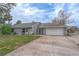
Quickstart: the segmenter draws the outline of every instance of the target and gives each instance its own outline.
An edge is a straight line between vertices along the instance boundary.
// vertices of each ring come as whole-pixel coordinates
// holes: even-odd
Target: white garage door
[[[64,31],[63,28],[50,28],[46,29],[46,35],[64,35]]]

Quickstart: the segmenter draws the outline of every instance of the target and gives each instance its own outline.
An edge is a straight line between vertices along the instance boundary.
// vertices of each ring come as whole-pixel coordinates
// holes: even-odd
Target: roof
[[[42,25],[41,23],[39,27],[44,28],[49,28],[52,27],[50,28],[55,27],[64,27],[66,26],[58,25],[54,25],[51,23],[42,23]]]
[[[32,27],[33,24],[31,23],[23,23],[21,24],[13,25],[12,28],[25,28]]]
[[[39,24],[39,28],[43,28],[56,27],[64,27],[66,26],[58,25],[54,25],[51,23],[41,23],[37,22],[34,22],[30,23],[25,23],[14,25],[13,24],[12,28],[30,28],[35,24]]]

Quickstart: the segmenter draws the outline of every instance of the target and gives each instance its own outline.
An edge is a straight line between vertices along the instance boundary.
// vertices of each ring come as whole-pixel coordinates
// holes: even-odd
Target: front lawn
[[[21,46],[24,44],[28,43],[29,42],[38,38],[40,36],[23,36],[11,35],[1,35],[0,38],[0,55],[4,55],[8,53]]]

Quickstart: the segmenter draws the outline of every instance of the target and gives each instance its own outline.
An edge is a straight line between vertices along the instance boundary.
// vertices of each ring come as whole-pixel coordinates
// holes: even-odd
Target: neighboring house
[[[58,26],[51,24],[53,23],[41,23],[37,22],[34,22],[30,23],[26,23],[14,25],[12,28],[15,33],[19,35],[25,35],[29,34],[42,35],[66,35],[67,33],[66,28],[67,27],[63,26],[58,25],[60,26],[56,25]]]

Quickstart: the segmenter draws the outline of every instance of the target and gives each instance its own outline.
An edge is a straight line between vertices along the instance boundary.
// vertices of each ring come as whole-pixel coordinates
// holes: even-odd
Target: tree
[[[16,23],[17,24],[21,24],[22,23],[19,19]]]
[[[14,3],[0,3],[0,32],[3,34],[10,34],[11,32],[11,27],[6,24],[7,25],[6,27],[4,23],[7,21],[8,21],[8,24],[12,19],[12,17],[10,13],[12,8],[17,5]]]
[[[10,15],[4,15],[4,19],[2,20],[7,21],[8,21],[8,25],[12,19],[12,16]]]
[[[1,19],[0,20],[4,19],[2,20],[5,21],[3,22],[8,21],[8,23],[9,23],[12,17],[10,14],[11,10],[15,5],[16,7],[16,4],[14,3],[0,3],[0,11]]]
[[[70,16],[71,16],[72,13],[67,13],[63,10],[60,10],[58,13],[57,17],[54,18],[53,23],[53,24],[58,25],[65,25],[70,22],[68,22]]]
[[[2,5],[1,3],[0,6],[0,23],[4,23],[3,16],[5,10]]]

